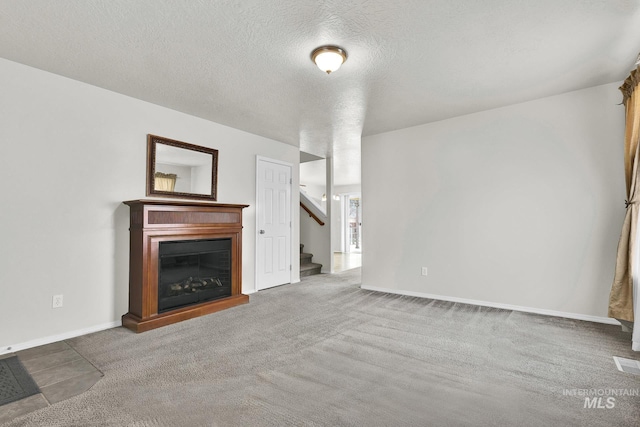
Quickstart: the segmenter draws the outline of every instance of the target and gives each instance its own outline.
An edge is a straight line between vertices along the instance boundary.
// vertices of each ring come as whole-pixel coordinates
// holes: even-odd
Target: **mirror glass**
[[[147,196],[157,196],[191,198],[216,200],[217,150],[152,135],[148,135]]]

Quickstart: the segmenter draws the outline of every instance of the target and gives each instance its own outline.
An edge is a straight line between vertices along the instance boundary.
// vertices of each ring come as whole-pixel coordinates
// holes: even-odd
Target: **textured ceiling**
[[[320,156],[333,155],[337,185],[358,182],[360,137],[434,121],[624,79],[640,48],[640,2],[636,0],[430,0],[358,0],[297,0],[293,1],[235,0],[0,0],[0,57],[15,61],[300,147],[303,151]],[[336,44],[348,50],[349,59],[338,72],[326,76],[310,62],[310,51],[323,44]]]

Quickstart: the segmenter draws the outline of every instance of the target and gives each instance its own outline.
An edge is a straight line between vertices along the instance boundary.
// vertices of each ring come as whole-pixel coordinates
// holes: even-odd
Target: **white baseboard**
[[[258,290],[254,288],[254,289],[246,291],[244,290],[241,292],[246,295],[250,295],[259,292],[259,290]],[[274,287],[283,286],[285,285],[298,283],[301,281],[299,277],[297,280],[292,280],[291,282],[280,285],[272,286]],[[267,288],[265,289],[269,289],[271,288]]]
[[[362,289],[380,292],[431,299],[455,302],[481,306],[538,314],[550,316],[560,317],[606,324],[621,325],[616,319],[575,313],[528,307],[499,303],[476,300],[416,292],[360,285]]]
[[[0,355],[19,351],[64,340],[88,334],[121,326],[121,320],[106,323],[86,328],[67,332],[60,334],[37,339],[21,343],[0,348]]]

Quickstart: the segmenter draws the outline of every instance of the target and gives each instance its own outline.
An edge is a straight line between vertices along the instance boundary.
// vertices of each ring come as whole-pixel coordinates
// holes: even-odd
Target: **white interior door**
[[[257,198],[256,209],[257,225],[256,288],[259,290],[291,282],[291,191],[292,165],[260,157],[258,157],[257,163]]]

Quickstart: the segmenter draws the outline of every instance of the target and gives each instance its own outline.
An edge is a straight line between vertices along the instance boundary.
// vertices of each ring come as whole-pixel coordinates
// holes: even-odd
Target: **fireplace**
[[[162,242],[159,245],[158,300],[158,312],[161,313],[181,307],[231,296],[231,239],[212,239],[210,240],[176,241]]]
[[[231,205],[200,202],[181,202],[150,200],[136,200],[125,202],[130,208],[130,251],[129,312],[122,317],[122,325],[136,332],[141,332],[180,321],[214,312],[248,302],[249,296],[241,294],[242,228],[242,210],[247,205]]]

